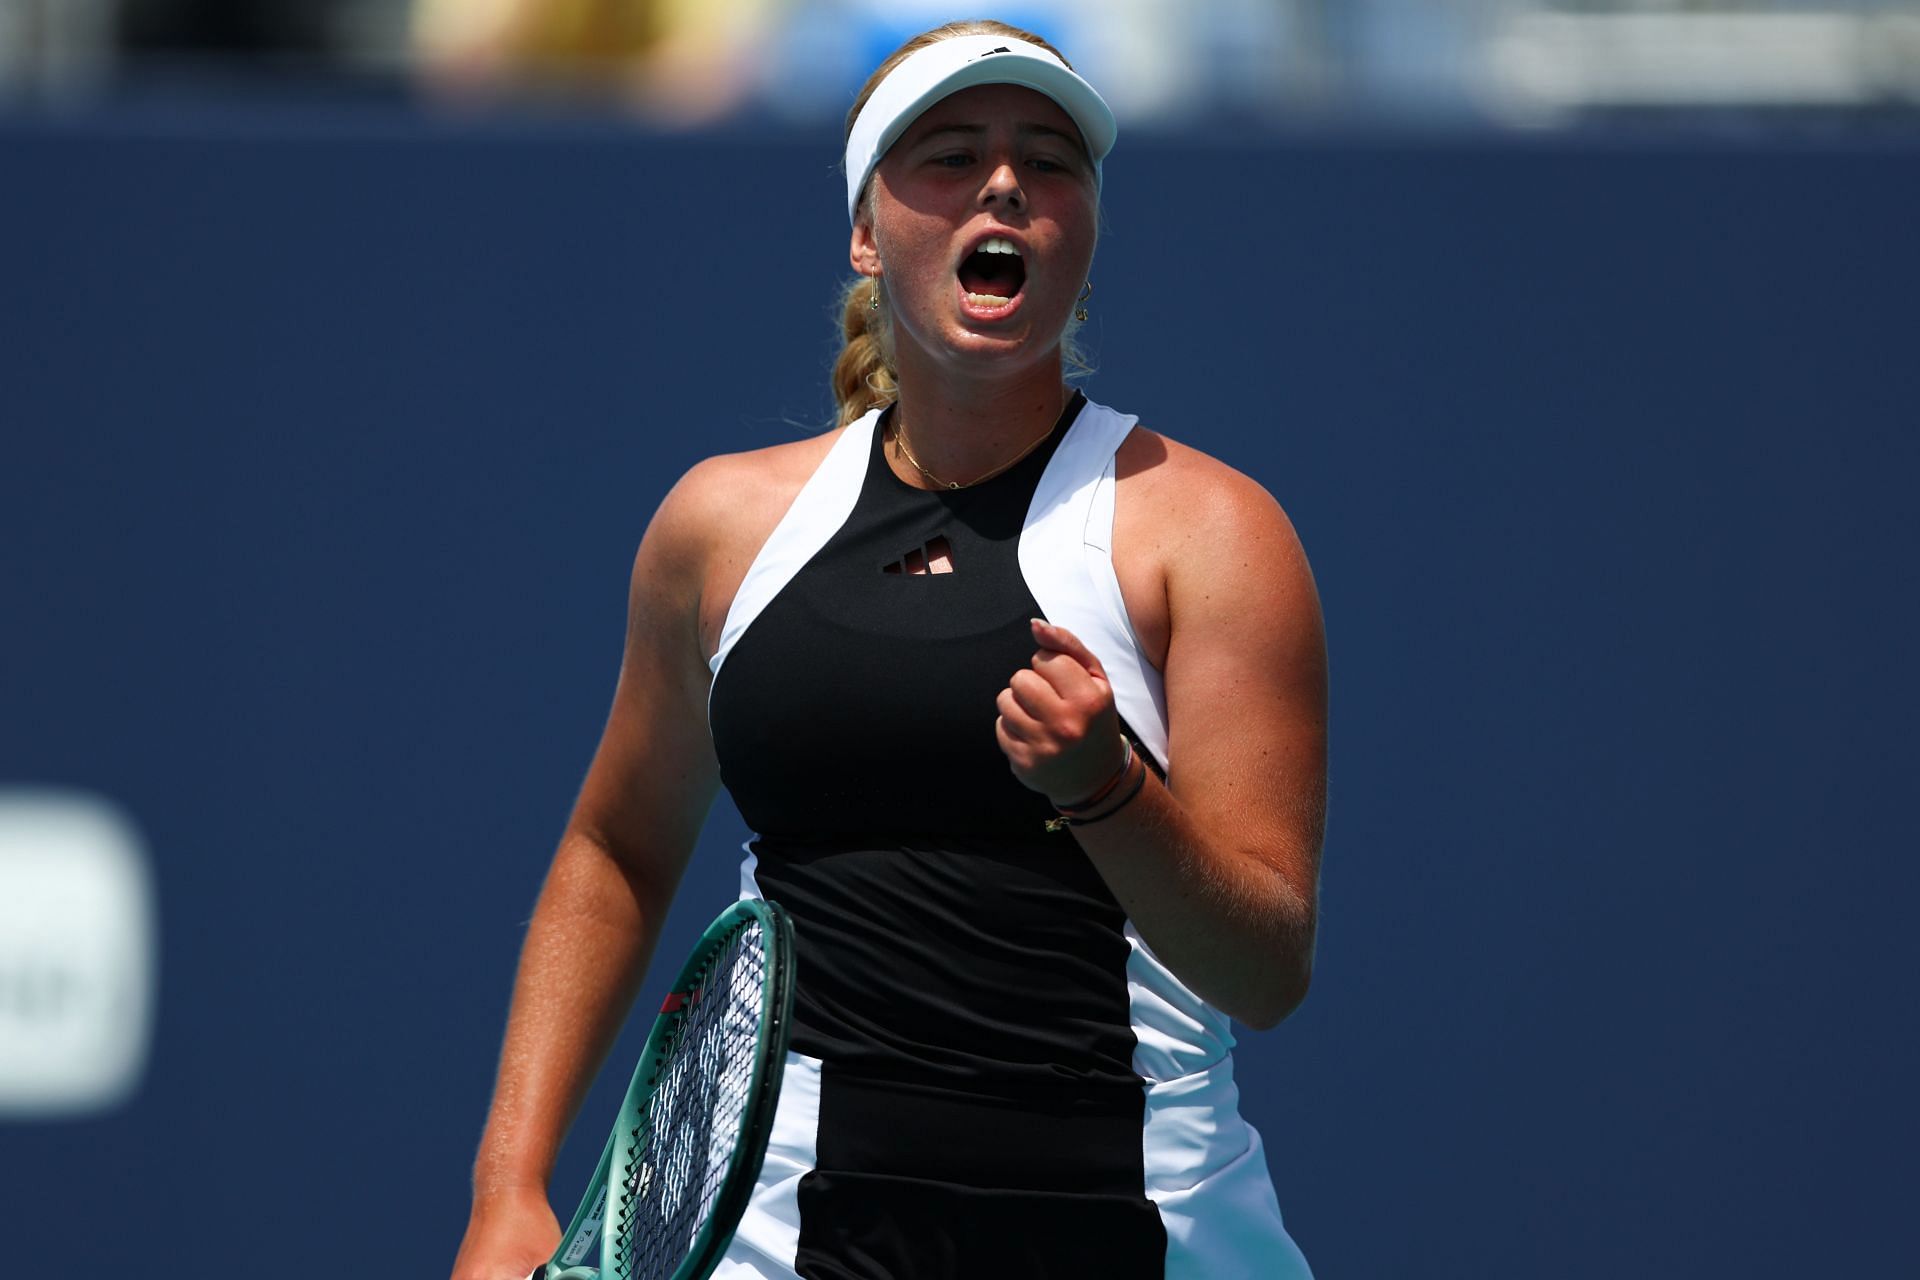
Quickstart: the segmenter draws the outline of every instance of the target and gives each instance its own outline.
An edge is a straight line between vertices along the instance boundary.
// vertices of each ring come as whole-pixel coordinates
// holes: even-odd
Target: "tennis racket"
[[[762,899],[733,903],[708,927],[676,979],[647,1040],[594,1176],[552,1259],[530,1276],[537,1280],[706,1280],[730,1243],[761,1169],[780,1088],[791,1024],[794,970],[792,924],[784,909]],[[598,1245],[598,1266],[581,1265]]]

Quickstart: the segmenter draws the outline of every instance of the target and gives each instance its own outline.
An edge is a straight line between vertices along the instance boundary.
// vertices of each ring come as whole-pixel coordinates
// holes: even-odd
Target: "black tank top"
[[[1035,652],[1028,619],[1042,615],[1017,563],[1020,539],[1038,483],[1084,401],[1076,394],[1049,438],[1008,472],[962,491],[924,491],[903,483],[887,464],[878,423],[857,500],[843,524],[754,617],[716,672],[708,711],[723,780],[757,836],[751,844],[758,890],[793,914],[798,977],[792,1050],[821,1060],[815,1165],[799,1182],[798,1274],[811,1280],[952,1280],[980,1275],[1158,1277],[1167,1237],[1143,1191],[1143,1082],[1133,1069],[1124,912],[1070,834],[1046,832],[1051,804],[1015,779],[995,737],[996,696]],[[952,572],[908,572],[943,549]]]
[[[920,490],[897,478],[882,453],[885,430],[876,428],[863,489],[847,522],[755,620],[727,658],[714,688],[709,714],[725,783],[750,827],[766,837],[934,833],[1032,837],[1053,812],[1046,799],[1017,782],[994,738],[995,697],[1035,650],[1027,621],[1041,613],[1016,564],[1017,543],[1036,483],[1082,401],[1077,395],[1050,437],[1011,470],[972,488],[938,491]],[[908,572],[944,539],[952,572]]]
[[[1028,620],[1041,614],[1016,562],[1019,539],[1038,479],[1085,400],[1076,393],[1048,440],[1006,473],[967,489],[928,492],[900,481],[883,456],[884,430],[876,429],[860,496],[845,523],[767,606],[738,640],[715,678],[709,716],[723,781],[752,829],[760,890],[795,913],[801,979],[795,1049],[859,1071],[963,1082],[997,1092],[1098,1080],[1137,1089],[1125,984],[1124,913],[1070,835],[1045,831],[1052,805],[1015,778],[995,738],[996,697],[1035,651]],[[943,538],[952,572],[908,573],[907,561]],[[1024,992],[1018,1009],[1004,993]]]

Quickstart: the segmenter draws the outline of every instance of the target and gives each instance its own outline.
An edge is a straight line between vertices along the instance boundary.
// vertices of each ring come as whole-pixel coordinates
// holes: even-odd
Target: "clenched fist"
[[[1016,777],[1026,786],[1047,796],[1057,807],[1084,801],[1112,780],[1126,758],[1111,687],[1099,660],[1070,631],[1036,618],[1030,623],[1037,649],[1028,667],[1016,671],[997,699],[996,737]]]

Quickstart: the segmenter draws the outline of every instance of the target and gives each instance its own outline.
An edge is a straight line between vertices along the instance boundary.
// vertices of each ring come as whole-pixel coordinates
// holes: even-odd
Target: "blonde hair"
[[[840,299],[841,349],[830,376],[837,407],[837,426],[851,423],[872,409],[887,406],[897,398],[898,390],[890,313],[874,306],[880,287],[877,277],[858,276],[843,288]],[[847,115],[844,134],[848,138],[859,115],[880,83],[905,59],[921,49],[945,39],[975,35],[995,35],[1021,40],[1043,47],[1067,64],[1065,56],[1041,36],[996,20],[984,19],[949,23],[914,36],[889,55],[868,78]],[[1070,378],[1092,372],[1075,341],[1072,322],[1062,340],[1062,359]],[[872,219],[871,181],[860,197],[863,215]]]

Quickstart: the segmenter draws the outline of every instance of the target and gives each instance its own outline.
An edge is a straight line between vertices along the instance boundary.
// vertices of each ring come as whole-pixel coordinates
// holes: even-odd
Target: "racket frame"
[[[589,1186],[553,1257],[530,1280],[594,1280],[603,1275],[614,1256],[618,1214],[610,1210],[614,1190],[608,1176],[616,1164],[624,1165],[638,1131],[649,1125],[647,1105],[698,994],[703,976],[736,933],[757,921],[761,927],[767,972],[762,989],[756,1065],[742,1113],[741,1137],[734,1146],[719,1193],[673,1280],[706,1280],[730,1242],[762,1168],[783,1075],[791,1024],[794,983],[794,948],[792,920],[778,904],[762,899],[742,899],[730,905],[706,928],[675,979],[648,1036]],[[597,1240],[600,1267],[578,1266]]]

